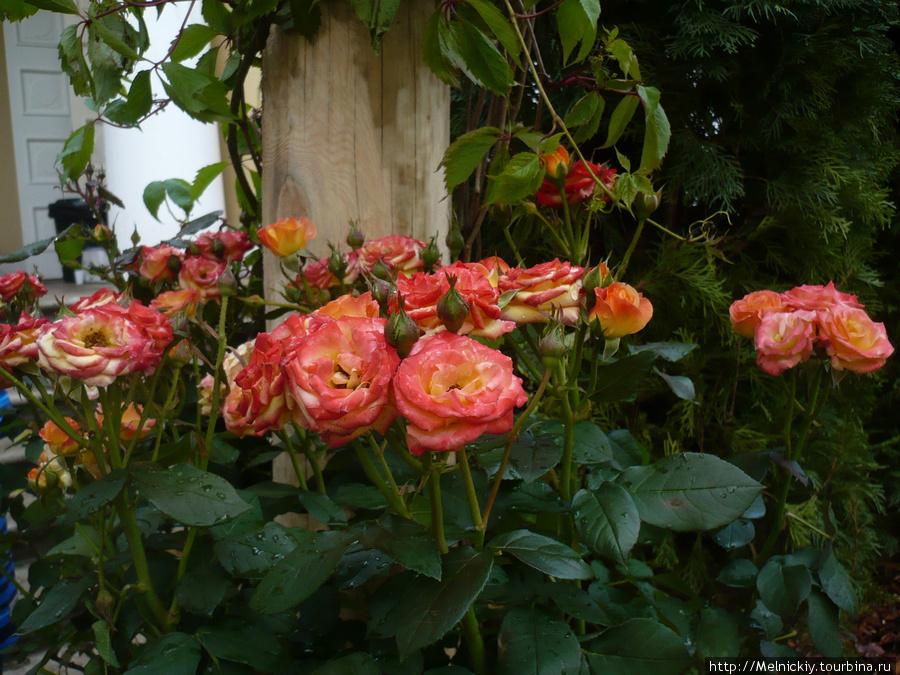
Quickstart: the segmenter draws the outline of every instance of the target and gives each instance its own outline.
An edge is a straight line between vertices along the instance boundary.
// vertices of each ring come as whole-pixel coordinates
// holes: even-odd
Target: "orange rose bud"
[[[591,323],[598,322],[603,335],[606,339],[614,339],[638,332],[648,323],[654,312],[651,303],[632,287],[621,282],[614,282],[607,287],[595,289],[596,303],[589,313],[589,319]]]
[[[315,237],[317,233],[316,227],[308,218],[283,218],[259,230],[258,235],[260,243],[280,257],[288,256],[304,248],[309,240]]]
[[[546,168],[548,176],[557,179],[565,179],[569,171],[570,165],[570,155],[566,148],[559,144],[556,151],[550,154],[542,154],[541,158]]]

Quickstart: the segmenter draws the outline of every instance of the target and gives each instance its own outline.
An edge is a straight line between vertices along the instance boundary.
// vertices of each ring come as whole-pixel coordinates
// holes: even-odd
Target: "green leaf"
[[[497,141],[501,133],[497,127],[484,127],[465,134],[454,141],[447,149],[442,160],[441,165],[445,171],[444,181],[448,192],[452,191],[456,186],[466,181]]]
[[[836,605],[852,617],[856,616],[858,612],[858,599],[854,583],[849,575],[837,559],[832,551],[828,551],[818,571],[818,576],[823,590]]]
[[[217,557],[224,568],[232,575],[244,578],[261,578],[276,564],[297,547],[298,543],[286,528],[279,524],[269,521],[261,531],[230,536],[216,543],[214,549]]]
[[[505,58],[493,43],[480,31],[470,24],[454,23],[449,24],[449,36],[454,45],[454,50],[462,61],[459,65],[464,68],[469,76],[475,83],[501,95],[505,95],[512,81],[512,72]]]
[[[159,208],[165,199],[166,191],[165,183],[161,181],[153,181],[146,186],[143,193],[143,200],[146,207],[152,216],[159,221],[158,214]]]
[[[578,639],[567,623],[540,606],[534,605],[527,607],[518,607],[509,611],[503,619],[498,637],[499,658],[497,671],[498,675],[558,675],[568,673],[575,675],[581,670],[581,649]]]
[[[74,91],[79,96],[86,97],[90,95],[92,75],[84,53],[84,46],[78,25],[74,24],[65,27],[61,35],[58,50],[61,68],[68,75]]]
[[[641,383],[651,371],[656,357],[652,352],[643,352],[621,358],[609,365],[603,364],[599,370],[598,385],[591,396],[592,400],[599,402],[616,402],[628,399],[636,393]],[[593,358],[599,358],[599,354],[595,354]]]
[[[613,146],[619,139],[622,135],[625,129],[633,117],[640,103],[639,97],[633,95],[625,94],[614,109],[610,119],[607,138],[601,148],[608,148]]]
[[[55,586],[40,596],[38,606],[22,623],[18,629],[18,634],[25,635],[56,623],[66,618],[75,608],[86,590],[93,585],[95,579],[91,576],[87,576],[74,583],[65,583]]]
[[[654,372],[662,379],[666,382],[672,392],[678,397],[684,400],[691,401],[695,401],[696,397],[696,393],[694,385],[690,378],[683,376],[675,376],[669,375],[655,367]]]
[[[614,39],[608,43],[607,48],[618,61],[624,77],[638,80],[642,79],[636,56],[630,46],[624,41],[620,39]]]
[[[671,362],[678,362],[698,346],[692,343],[663,342],[640,345],[629,345],[629,353],[650,352],[655,354],[659,357]]]
[[[750,560],[743,558],[739,558],[729,562],[722,568],[717,577],[717,581],[729,586],[738,588],[743,587],[754,586],[758,574],[758,570],[755,564]]]
[[[768,609],[763,602],[757,600],[756,606],[750,614],[750,618],[757,622],[764,632],[766,637],[770,640],[774,640],[781,632],[783,628],[783,622],[780,616]]]
[[[640,168],[644,171],[651,171],[659,167],[667,151],[671,135],[671,129],[670,124],[661,105],[655,105],[651,113],[649,106],[645,115],[645,126],[643,147]],[[639,94],[644,88],[638,87]],[[657,91],[651,87],[646,90]]]
[[[172,178],[164,181],[168,197],[180,208],[188,215],[193,207],[194,201],[192,194],[191,185],[182,179]]]
[[[495,190],[487,201],[491,203],[499,203],[510,204],[534,195],[541,184],[545,171],[539,156],[533,153],[521,152],[512,157],[501,174],[489,177],[495,182]]]
[[[213,76],[200,70],[192,69],[178,63],[166,62],[161,66],[168,80],[163,82],[165,91],[175,104],[190,116],[204,122],[229,122],[232,118],[227,98],[228,91],[224,84]]]
[[[382,671],[378,664],[372,656],[363,652],[355,652],[346,656],[334,660],[319,668],[312,672],[312,675],[346,675],[351,672],[354,675],[381,675]]]
[[[563,0],[556,11],[557,26],[563,48],[563,57],[564,63],[568,64],[571,53],[580,41],[581,47],[574,62],[582,61],[590,52],[595,39],[600,11],[599,0]]]
[[[200,646],[194,636],[179,632],[173,632],[165,635],[148,645],[125,675],[195,675],[202,655]]]
[[[126,478],[126,473],[119,469],[114,469],[108,474],[90,484],[80,488],[76,494],[68,501],[68,512],[66,516],[66,522],[72,523],[86,519],[90,515],[107,506],[121,491],[124,486]]]
[[[503,46],[508,55],[521,67],[520,55],[521,46],[515,31],[508,20],[498,8],[485,0],[466,0],[466,3],[475,9]]]
[[[10,263],[19,262],[28,258],[39,254],[46,250],[54,241],[56,237],[51,237],[28,245],[12,253],[0,257],[0,263]]]
[[[127,22],[119,15],[113,14],[91,21],[88,29],[91,39],[98,39],[117,53],[133,61],[139,60],[141,56],[132,44],[133,28],[130,32]]]
[[[66,142],[62,151],[57,159],[62,165],[64,170],[60,180],[64,181],[69,179],[74,180],[80,177],[91,158],[94,147],[94,122],[92,121],[74,131]]]
[[[289,0],[289,6],[293,20],[293,29],[312,43],[321,25],[322,19],[321,7],[319,5],[319,0]]]
[[[594,115],[599,105],[601,105],[603,100],[597,92],[590,92],[574,103],[565,118],[564,122],[567,127],[571,128],[582,125],[589,121]]]
[[[231,162],[223,161],[206,166],[198,170],[194,180],[190,187],[190,196],[193,201],[198,201],[207,188],[227,167],[231,166]]]
[[[688,667],[690,658],[681,638],[675,632],[654,620],[643,618],[635,618],[604,631],[599,638],[591,641],[586,645],[588,663],[593,675],[646,675],[651,672],[655,675],[678,675]]]
[[[562,458],[563,450],[561,439],[561,425],[556,420],[533,424],[526,428],[514,442],[510,452],[510,462],[518,474],[527,483],[531,483],[538,479],[556,466]]]
[[[94,635],[94,645],[98,653],[104,661],[115,668],[119,668],[120,664],[111,643],[110,630],[109,623],[104,620],[98,620],[92,624],[92,628]]]
[[[171,61],[178,62],[191,58],[199,54],[206,46],[212,40],[220,34],[217,31],[204,24],[191,24],[184,29],[173,41],[173,45],[170,57]]]
[[[401,609],[402,613],[398,620],[396,637],[401,659],[405,658],[415,651],[437,641],[459,622],[486,584],[492,568],[493,557],[490,553],[478,552],[466,547],[459,547],[452,550],[444,556],[441,580],[425,579],[417,585],[407,604]]]
[[[514,556],[526,564],[550,576],[561,579],[580,580],[593,578],[591,567],[582,560],[580,555],[568,546],[552,538],[523,529],[504,533],[492,539],[488,547],[497,550],[501,550]]]
[[[79,11],[73,0],[27,0],[27,4],[48,11],[65,14],[78,15]]]
[[[329,526],[344,525],[347,523],[347,518],[342,508],[337,505],[326,495],[317,492],[309,491],[301,491],[298,496],[300,502],[306,510],[312,517]]]
[[[212,616],[214,612],[233,585],[217,564],[209,564],[201,567],[196,567],[185,574],[179,582],[176,591],[176,596],[182,609],[199,615]]]
[[[791,615],[796,612],[800,604],[809,594],[811,587],[811,577],[808,569],[801,565],[784,565],[781,557],[772,557],[759,572],[756,585],[763,603],[774,612],[782,616]]]
[[[241,499],[229,482],[217,475],[203,471],[189,464],[178,464],[164,471],[152,470],[135,471],[132,475],[134,481],[143,495],[163,513],[185,526],[207,527],[225,522],[250,509],[250,505]]]
[[[829,658],[838,658],[843,655],[842,644],[843,642],[839,626],[839,615],[838,608],[823,594],[813,588],[808,597],[808,624],[811,638],[822,656]]]
[[[729,657],[740,653],[741,645],[740,625],[737,616],[720,607],[705,607],[700,612],[700,619],[696,633],[697,656],[704,658],[723,657]]]
[[[755,529],[754,525],[751,521],[741,518],[739,518],[715,533],[714,538],[717,544],[728,550],[736,549],[751,543],[755,536]]]
[[[329,533],[312,534],[307,541],[300,544],[271,569],[262,580],[250,601],[250,608],[262,614],[277,614],[294,608],[307,598],[325,582],[332,573],[351,542],[351,537],[346,533]]]
[[[197,635],[206,650],[215,658],[244,664],[250,666],[257,672],[279,672],[285,665],[282,643],[272,631],[263,625],[238,622],[232,622],[232,627],[198,630]]]
[[[388,514],[375,521],[366,522],[361,541],[363,546],[384,552],[399,564],[406,568],[437,580],[441,579],[441,555],[434,538],[426,527],[412,521]]]
[[[596,466],[607,466],[619,470],[623,469],[614,458],[612,445],[609,439],[596,424],[588,420],[580,420],[575,423],[573,431],[573,442],[574,446],[573,459],[580,464]]]
[[[540,592],[551,599],[563,613],[568,616],[605,626],[610,625],[612,622],[607,612],[585,591],[572,584],[562,583],[547,583],[541,587]]]
[[[372,39],[372,44],[377,53],[384,35],[391,26],[400,4],[400,0],[350,0],[359,19],[369,27]]]
[[[426,23],[422,37],[423,60],[439,79],[450,86],[459,87],[458,69],[455,64],[461,62],[461,56],[455,52],[455,43],[452,38],[449,26],[441,12],[434,12],[429,17]]]
[[[632,466],[623,472],[617,481],[631,492],[643,520],[654,525],[677,531],[707,530],[723,526],[739,517],[753,501],[762,486],[732,464],[710,454],[687,452],[662,459],[649,466]]]
[[[583,541],[593,552],[624,564],[637,541],[640,528],[640,519],[636,505],[627,490],[613,483],[603,483],[596,491],[581,490],[575,495],[572,505],[574,521]]]

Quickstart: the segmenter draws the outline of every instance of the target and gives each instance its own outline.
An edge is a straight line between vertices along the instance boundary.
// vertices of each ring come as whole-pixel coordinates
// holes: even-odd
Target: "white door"
[[[15,24],[4,23],[4,33],[14,145],[23,241],[27,244],[55,235],[55,226],[48,214],[48,204],[70,195],[61,194],[55,162],[72,130],[68,81],[58,62],[58,44],[63,27],[62,16],[40,10],[35,16]],[[33,273],[35,267],[44,278],[62,278],[62,270],[52,246],[44,254],[19,263],[0,266],[3,273],[21,268]]]

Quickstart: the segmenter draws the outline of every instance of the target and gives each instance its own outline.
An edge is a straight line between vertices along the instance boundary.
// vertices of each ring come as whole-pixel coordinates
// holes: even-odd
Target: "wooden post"
[[[347,250],[344,241],[353,220],[369,240],[390,234],[406,234],[426,241],[437,233],[441,242],[449,225],[449,200],[445,198],[440,161],[449,142],[449,91],[422,61],[421,38],[427,18],[435,10],[431,2],[404,0],[378,54],[374,53],[367,28],[355,16],[348,0],[321,2],[323,21],[313,44],[298,35],[276,29],[268,42],[263,63],[263,169],[261,193],[264,225],[283,217],[305,216],[317,224],[318,236],[308,247],[319,256],[327,255],[329,241]],[[274,298],[283,281],[276,258],[266,251],[265,268],[267,295]],[[275,463],[275,481],[296,481],[286,457]]]

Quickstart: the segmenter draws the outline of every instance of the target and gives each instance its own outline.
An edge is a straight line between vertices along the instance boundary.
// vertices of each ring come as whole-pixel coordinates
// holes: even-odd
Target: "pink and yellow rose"
[[[824,343],[826,352],[831,359],[831,365],[836,370],[847,370],[858,373],[868,373],[880,369],[894,350],[887,337],[883,323],[874,323],[864,310],[850,306],[839,306],[828,312],[818,312],[819,340]]]
[[[649,300],[632,287],[621,282],[614,282],[608,286],[594,289],[596,301],[589,313],[589,322],[598,322],[604,337],[608,339],[620,338],[637,332],[644,328],[653,316],[653,307]]]
[[[141,253],[137,270],[138,274],[150,283],[155,283],[170,280],[175,278],[184,258],[183,251],[169,245],[161,245],[157,247],[143,247]]]
[[[556,259],[527,269],[512,268],[500,277],[499,287],[502,292],[517,291],[501,311],[501,317],[519,324],[534,323],[546,323],[553,319],[558,319],[568,325],[575,325],[580,315],[580,303],[582,292],[581,277],[584,269]]]
[[[764,372],[776,376],[808,359],[812,353],[815,336],[815,313],[801,310],[791,312],[771,312],[764,315],[755,332],[755,342],[757,350],[757,364]]]
[[[729,309],[732,326],[735,332],[744,337],[753,338],[764,315],[771,312],[786,312],[792,310],[785,301],[782,295],[770,290],[760,290],[748,294],[740,300],[734,302]]]
[[[359,268],[365,273],[370,273],[376,264],[381,261],[393,272],[394,276],[401,272],[409,275],[422,269],[424,264],[419,256],[427,244],[411,237],[400,235],[392,235],[368,241],[357,251]]]
[[[254,246],[246,232],[228,229],[212,233],[202,233],[191,245],[190,251],[196,250],[199,256],[215,262],[230,262],[242,260],[245,253]]]
[[[27,274],[21,270],[16,272],[0,276],[0,299],[5,303],[9,303],[19,297],[27,301],[42,297],[47,294],[47,289],[36,276]]]

